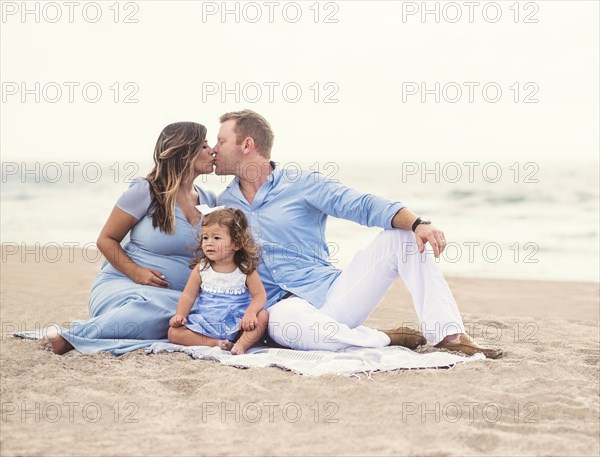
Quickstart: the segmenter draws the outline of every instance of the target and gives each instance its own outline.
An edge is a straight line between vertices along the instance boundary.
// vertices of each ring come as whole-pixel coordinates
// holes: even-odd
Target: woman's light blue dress
[[[115,205],[140,221],[130,230],[130,239],[123,247],[128,256],[137,264],[142,267],[155,269],[162,273],[169,284],[168,289],[137,284],[106,261],[92,284],[89,305],[89,320],[72,322],[68,330],[60,333],[75,349],[83,353],[92,353],[104,351],[117,355],[148,346],[158,341],[166,341],[170,318],[174,315],[178,301],[191,273],[188,264],[192,257],[192,250],[197,246],[202,223],[192,227],[176,204],[175,213],[175,231],[171,234],[167,234],[152,226],[152,219],[148,212],[151,201],[150,184],[143,178],[136,178],[118,200]],[[204,191],[196,186],[200,199],[199,203],[214,207],[216,203],[216,194]]]
[[[210,266],[204,270],[194,269],[202,278],[201,290],[193,308],[187,318],[186,327],[193,331],[209,337],[221,340],[225,339],[234,341],[240,329],[241,321],[251,300],[246,284],[246,276],[237,268],[232,272],[227,273],[215,272]]]

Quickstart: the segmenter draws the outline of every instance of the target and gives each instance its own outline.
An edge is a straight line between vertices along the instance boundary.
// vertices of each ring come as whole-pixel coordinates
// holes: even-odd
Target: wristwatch
[[[415,221],[412,226],[412,230],[414,233],[418,225],[424,224],[427,225],[427,224],[431,224],[431,221],[429,220],[424,220],[419,217],[415,220]]]

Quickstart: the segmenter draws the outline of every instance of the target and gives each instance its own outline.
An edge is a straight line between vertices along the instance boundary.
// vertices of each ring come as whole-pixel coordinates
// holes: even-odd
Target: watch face
[[[431,221],[429,220],[423,220],[422,219],[421,224],[431,224]]]

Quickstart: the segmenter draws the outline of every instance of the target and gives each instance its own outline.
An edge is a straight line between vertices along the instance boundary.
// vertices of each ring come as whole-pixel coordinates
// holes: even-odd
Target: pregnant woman
[[[205,126],[190,122],[170,124],[159,134],[154,153],[154,169],[144,178],[137,178],[118,200],[99,236],[97,246],[107,260],[92,285],[89,303],[90,320],[73,322],[68,329],[50,337],[49,341],[55,354],[63,354],[73,349],[86,353],[107,351],[117,355],[147,346],[157,341],[166,339],[170,317],[174,314],[178,300],[190,274],[189,264],[193,249],[197,246],[201,217],[195,206],[203,203],[213,208],[217,199],[214,193],[204,191],[193,184],[198,175],[213,173],[212,149],[207,144]],[[131,237],[125,245],[120,245],[128,233]]]

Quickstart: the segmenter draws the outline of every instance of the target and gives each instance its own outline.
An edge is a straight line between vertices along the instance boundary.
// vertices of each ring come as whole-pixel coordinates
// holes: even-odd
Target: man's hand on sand
[[[420,253],[423,253],[425,249],[425,245],[428,241],[432,247],[436,258],[443,252],[446,246],[446,242],[444,234],[441,230],[430,224],[421,224],[416,227],[415,232],[416,240]]]

